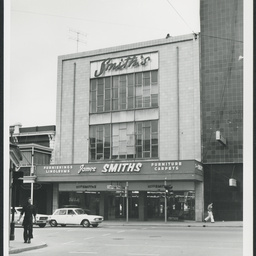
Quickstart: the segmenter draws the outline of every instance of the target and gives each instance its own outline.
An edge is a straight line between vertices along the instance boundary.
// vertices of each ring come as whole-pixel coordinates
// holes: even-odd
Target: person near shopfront
[[[34,205],[32,205],[32,201],[31,198],[28,198],[27,204],[24,206],[23,207],[19,217],[18,222],[19,222],[23,214],[24,214],[23,224],[24,231],[23,233],[24,243],[31,243],[31,239],[33,238],[33,217],[35,222],[36,220],[36,210]]]
[[[211,223],[214,223],[213,210],[213,203],[210,203],[207,208],[208,212],[208,216],[204,219],[204,222],[206,222],[210,219],[211,219]]]

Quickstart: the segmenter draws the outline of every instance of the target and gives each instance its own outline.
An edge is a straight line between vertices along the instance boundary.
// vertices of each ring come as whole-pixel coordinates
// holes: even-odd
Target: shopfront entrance
[[[194,191],[174,191],[172,195],[167,195],[167,220],[195,220],[195,195]],[[151,192],[147,192],[147,214],[148,220],[164,220],[165,216],[165,193],[157,192],[159,193]]]
[[[104,219],[109,220],[126,220],[127,216],[127,198],[125,197],[123,192],[118,191],[84,192],[63,192],[65,191],[59,193],[59,207],[79,207],[84,209],[91,214],[99,214],[104,215]],[[142,206],[141,203],[144,196],[138,191],[129,191],[128,196],[128,214],[129,220],[137,220],[141,219],[148,220],[165,220],[165,192],[146,192],[145,202]],[[194,191],[174,191],[172,195],[167,195],[167,216],[168,220],[195,220],[195,195]],[[143,207],[143,216],[139,216],[141,207]]]
[[[89,210],[91,214],[95,214],[102,215],[105,220],[138,220],[142,221],[151,220],[171,220],[191,220],[202,221],[204,208],[203,201],[203,174],[201,164],[194,160],[188,160],[186,161],[178,161],[122,163],[98,164],[100,163],[86,164],[62,165],[37,166],[37,181],[42,182],[49,182],[54,180],[53,187],[53,195],[52,206],[53,210],[60,207],[71,206],[77,206]],[[166,186],[173,188],[166,192]]]

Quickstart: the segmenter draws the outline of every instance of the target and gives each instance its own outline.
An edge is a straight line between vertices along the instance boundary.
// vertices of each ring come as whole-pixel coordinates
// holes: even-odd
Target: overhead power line
[[[186,21],[175,8],[169,1],[170,0],[166,0],[168,3],[178,15],[189,28],[194,34],[196,34]]]
[[[213,38],[224,40],[236,42],[241,43],[242,43],[244,42],[240,40],[230,39],[232,38],[227,38],[215,36],[207,35],[200,33],[201,36]]]

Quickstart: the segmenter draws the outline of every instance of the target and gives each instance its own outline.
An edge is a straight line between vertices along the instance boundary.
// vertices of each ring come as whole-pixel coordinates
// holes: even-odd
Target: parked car
[[[56,227],[58,225],[64,226],[69,225],[81,225],[84,227],[88,227],[91,225],[92,227],[96,227],[103,221],[103,217],[102,216],[94,215],[87,214],[85,210],[81,208],[60,208],[55,210],[53,214],[49,216],[49,223],[52,227]]]
[[[38,225],[40,227],[45,227],[48,222],[48,215],[42,214],[36,214],[36,222],[32,223],[35,225]],[[23,207],[15,207],[14,210],[14,219],[15,225],[22,225],[23,220],[24,216],[24,214],[20,220],[19,224],[18,221],[18,220]],[[12,220],[12,212],[11,210],[10,221]]]

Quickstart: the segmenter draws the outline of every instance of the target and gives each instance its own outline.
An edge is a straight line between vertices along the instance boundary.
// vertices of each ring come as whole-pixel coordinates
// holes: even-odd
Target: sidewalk
[[[30,244],[26,243],[24,243],[23,238],[23,228],[21,227],[17,228],[15,228],[15,240],[11,241],[9,241],[9,254],[14,254],[22,252],[27,251],[33,250],[41,248],[48,246],[47,245],[45,242],[39,240],[41,239],[37,237],[33,239],[32,239]]]
[[[163,221],[131,221],[127,222],[123,220],[117,221],[119,220],[109,221],[111,220],[106,220],[100,225],[103,226],[151,226],[172,227],[243,227],[243,222],[241,221],[230,221],[224,222],[226,221],[217,221],[214,223],[209,222],[203,223],[205,222],[187,221],[167,221],[166,223]]]
[[[178,227],[198,227],[206,228],[219,227],[219,228],[223,227],[242,228],[243,226],[243,221],[236,221],[218,222],[212,223],[208,222],[206,223],[202,222],[188,221],[169,221],[165,223],[164,221],[128,221],[130,222],[122,221],[107,221],[109,220],[103,222],[100,226],[102,228],[110,226],[149,226],[153,227],[158,226],[165,228]],[[15,240],[9,242],[9,254],[14,254],[19,253],[25,251],[33,250],[41,248],[48,246],[44,241],[42,241],[37,237],[31,240],[31,244],[24,243],[22,238],[23,230],[22,228],[15,228]]]

